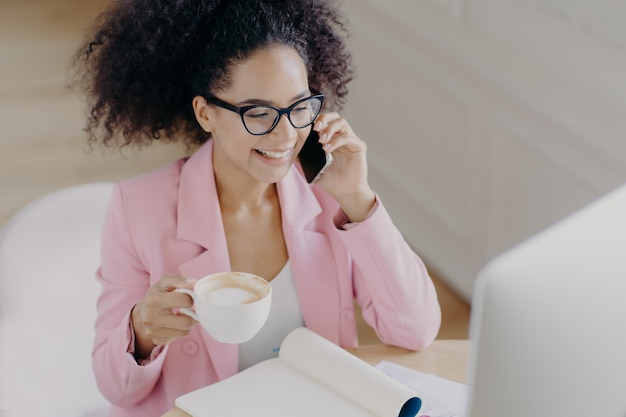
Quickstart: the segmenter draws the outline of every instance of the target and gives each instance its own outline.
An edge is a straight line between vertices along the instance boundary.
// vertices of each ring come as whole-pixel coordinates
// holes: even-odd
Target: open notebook
[[[193,417],[295,416],[302,417],[337,416],[346,417],[415,417],[421,406],[421,400],[415,396],[414,391],[306,328],[297,328],[286,337],[281,346],[278,358],[266,360],[229,378],[179,397],[175,405]]]

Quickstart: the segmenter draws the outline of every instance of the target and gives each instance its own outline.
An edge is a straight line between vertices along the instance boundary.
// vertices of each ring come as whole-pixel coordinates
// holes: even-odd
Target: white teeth
[[[259,153],[266,157],[275,159],[279,159],[285,157],[289,154],[289,150],[283,151],[281,152],[269,151],[255,150]]]

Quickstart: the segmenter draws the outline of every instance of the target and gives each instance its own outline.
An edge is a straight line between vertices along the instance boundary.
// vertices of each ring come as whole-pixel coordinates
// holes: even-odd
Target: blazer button
[[[344,310],[341,315],[341,320],[344,322],[350,322],[354,320],[354,315],[353,311],[349,310]]]
[[[198,351],[198,344],[194,341],[185,341],[182,346],[182,350],[185,354],[190,355],[195,355]]]

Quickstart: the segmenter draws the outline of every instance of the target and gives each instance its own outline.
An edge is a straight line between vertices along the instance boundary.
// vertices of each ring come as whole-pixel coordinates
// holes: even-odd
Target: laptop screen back
[[[526,417],[531,416],[562,417],[626,417],[626,187],[622,187],[495,259],[482,270],[478,277],[472,305],[470,336],[471,341],[469,371],[470,399],[470,417]]]

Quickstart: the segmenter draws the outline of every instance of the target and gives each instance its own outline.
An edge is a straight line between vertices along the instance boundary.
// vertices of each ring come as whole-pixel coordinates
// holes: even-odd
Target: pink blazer
[[[161,350],[157,349],[150,361],[139,366],[128,349],[133,345],[129,314],[134,304],[141,300],[149,287],[167,273],[197,278],[216,272],[231,270],[213,173],[212,144],[210,140],[192,156],[175,162],[161,170],[123,182],[114,188],[103,229],[101,265],[96,275],[103,287],[97,304],[98,314],[93,355],[93,366],[101,393],[113,404],[110,416],[159,416],[172,408],[176,397],[235,374],[238,370],[237,345],[221,344],[211,339],[200,326],[195,326],[188,336],[175,340]],[[415,350],[423,349],[431,343],[439,329],[441,314],[434,286],[422,262],[406,243],[380,202],[366,220],[344,231],[336,226],[344,216],[334,199],[317,187],[307,184],[299,170],[294,167],[278,185],[284,235],[293,271],[295,284],[306,327],[344,348],[358,345],[353,301],[356,297],[364,316],[383,342]]]

